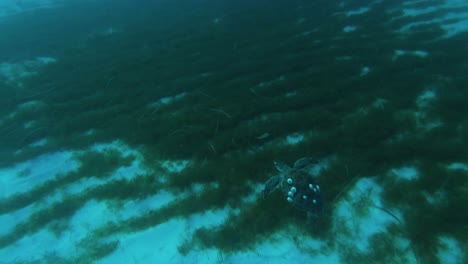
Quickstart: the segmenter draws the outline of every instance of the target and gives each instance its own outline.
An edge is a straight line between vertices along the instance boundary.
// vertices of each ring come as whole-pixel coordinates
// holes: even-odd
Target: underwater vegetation
[[[206,10],[183,1],[192,8],[182,15],[169,2],[157,7],[170,13],[162,18],[153,18],[150,11],[139,10],[141,18],[131,17],[123,33],[108,36],[79,34],[75,45],[69,44],[57,56],[57,61],[22,81],[22,85],[0,81],[0,166],[5,167],[48,153],[73,149],[78,150],[73,159],[79,164],[75,170],[53,177],[25,192],[20,192],[0,200],[0,215],[31,207],[34,211],[25,221],[16,225],[10,233],[0,236],[0,247],[5,247],[45,227],[51,230],[58,236],[66,230],[70,219],[90,201],[105,201],[117,212],[128,202],[142,200],[165,191],[182,195],[167,204],[93,230],[80,246],[90,260],[100,259],[118,248],[118,241],[98,242],[103,238],[122,233],[135,233],[168,221],[212,210],[233,209],[225,221],[216,227],[200,227],[177,248],[185,256],[194,250],[216,248],[229,254],[253,248],[276,232],[294,227],[296,232],[334,244],[334,211],[353,185],[360,180],[372,178],[383,186],[381,209],[396,220],[389,228],[388,234],[377,234],[371,238],[369,252],[346,252],[347,263],[360,263],[368,260],[391,262],[395,256],[387,254],[402,234],[408,239],[420,263],[435,263],[439,235],[448,235],[465,242],[467,232],[468,170],[449,168],[452,163],[466,163],[468,140],[467,103],[468,65],[464,59],[466,48],[460,38],[437,40],[441,32],[436,28],[422,28],[416,33],[402,36],[396,31],[407,19],[395,19],[385,11],[399,6],[388,1],[375,4],[373,11],[363,16],[348,17],[337,12],[335,4],[328,1],[273,3],[257,8],[262,4],[242,1],[237,7],[214,4]],[[265,182],[279,173],[273,163],[279,159],[290,166],[300,157],[312,157],[324,165],[318,174],[324,209],[313,218],[291,206],[283,192],[274,192],[263,201],[261,192]],[[88,180],[97,180],[100,184],[61,197],[49,203],[43,201],[61,193],[60,189]],[[141,155],[130,154],[110,149],[102,151],[92,150],[96,143],[123,142]],[[414,167],[418,176],[411,180],[402,180],[395,176],[393,168]],[[161,164],[163,160],[188,161],[181,171],[169,171]],[[395,49],[427,51],[429,57],[413,56],[395,57]],[[146,170],[128,178],[119,168],[130,167],[140,162]],[[343,27],[353,24],[361,25],[355,35],[343,32]],[[104,6],[84,16],[84,20],[95,21]],[[436,95],[431,99],[420,99],[428,91]],[[108,18],[117,22],[123,14],[117,13]],[[31,171],[24,170],[17,178],[27,178]],[[364,76],[360,71],[365,67],[372,68]],[[224,14],[222,20],[215,20],[220,12]],[[160,25],[163,19],[169,20],[167,26]],[[50,14],[55,20],[61,17],[57,14]],[[87,32],[83,24],[78,32]],[[359,201],[366,205],[373,201]]]

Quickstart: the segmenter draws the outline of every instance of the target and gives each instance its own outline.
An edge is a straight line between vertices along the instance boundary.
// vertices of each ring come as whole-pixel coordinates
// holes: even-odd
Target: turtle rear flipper
[[[293,167],[296,169],[302,169],[310,165],[317,164],[318,162],[317,160],[310,157],[305,157],[300,159],[295,162]]]
[[[263,192],[263,199],[267,199],[271,192],[272,192],[277,188],[278,188],[282,178],[280,177],[282,176],[273,176],[275,177],[271,177],[265,184],[265,186]]]

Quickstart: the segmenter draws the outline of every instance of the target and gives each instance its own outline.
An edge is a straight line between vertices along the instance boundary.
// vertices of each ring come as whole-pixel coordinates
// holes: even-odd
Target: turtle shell
[[[320,186],[313,176],[306,172],[301,170],[290,170],[285,176],[285,178],[281,187],[282,191],[286,196],[288,201],[295,207],[301,210],[313,213],[318,213],[322,211],[323,205],[322,196]]]

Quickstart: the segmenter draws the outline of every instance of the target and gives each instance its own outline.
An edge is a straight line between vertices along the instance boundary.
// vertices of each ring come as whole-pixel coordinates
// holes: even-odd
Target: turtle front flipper
[[[270,194],[272,192],[277,188],[278,188],[282,178],[280,177],[282,176],[273,176],[275,177],[271,177],[265,184],[263,192],[263,199],[266,199]]]
[[[293,167],[296,169],[302,169],[310,165],[317,164],[318,162],[319,161],[310,157],[305,157],[300,159],[295,162]]]
[[[287,172],[290,168],[287,164],[281,161],[277,160],[275,160],[274,163],[275,168],[279,171],[282,172]]]

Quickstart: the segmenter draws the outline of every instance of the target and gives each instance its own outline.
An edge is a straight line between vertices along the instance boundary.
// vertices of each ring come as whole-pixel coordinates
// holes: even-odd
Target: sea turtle
[[[322,203],[320,186],[315,178],[310,174],[304,170],[308,166],[317,164],[319,162],[311,157],[307,157],[297,160],[292,167],[290,167],[285,163],[281,161],[274,161],[274,166],[280,173],[277,175],[270,178],[266,183],[263,192],[263,198],[265,199],[276,189],[280,188],[285,195],[288,202],[298,209],[313,213],[319,213],[322,209]]]

